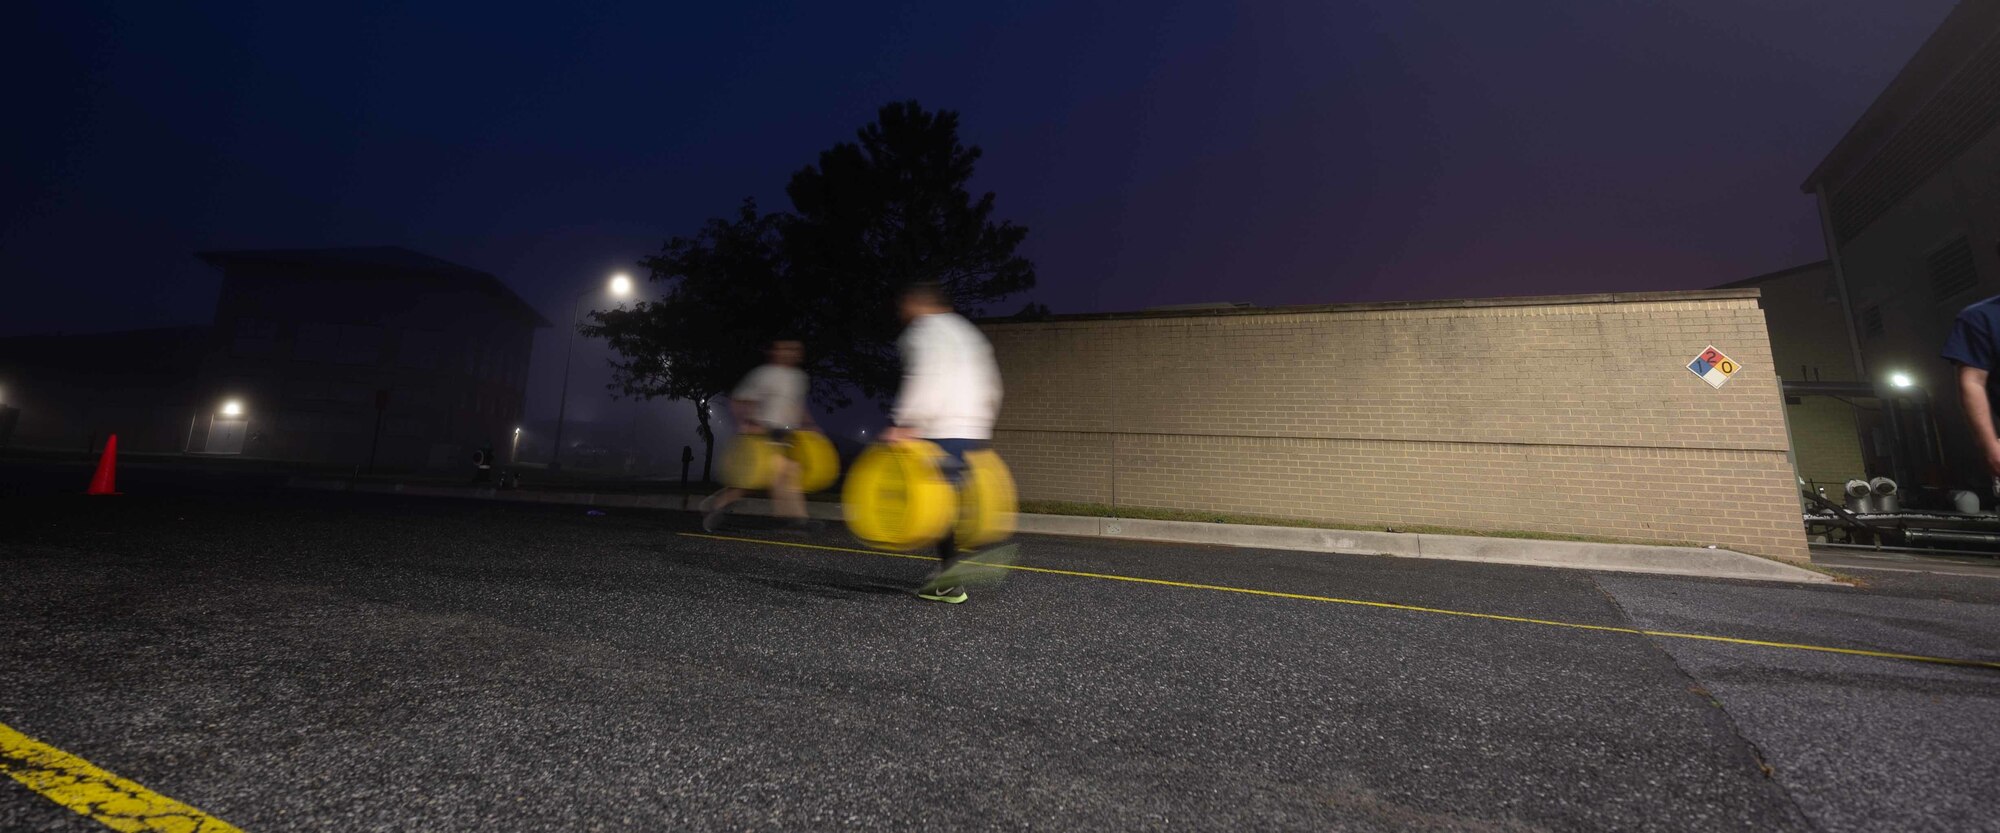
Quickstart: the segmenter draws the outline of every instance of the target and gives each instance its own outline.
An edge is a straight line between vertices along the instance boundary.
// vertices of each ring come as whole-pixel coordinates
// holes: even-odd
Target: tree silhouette
[[[581,333],[606,340],[619,357],[612,360],[612,390],[649,399],[662,396],[691,402],[696,410],[699,437],[704,441],[703,480],[711,479],[714,443],[710,399],[728,390],[761,360],[765,347],[775,338],[790,335],[788,327],[801,318],[799,304],[808,300],[791,291],[783,259],[781,230],[787,219],[783,214],[760,214],[753,200],[745,199],[733,219],[713,218],[693,238],[675,237],[665,244],[660,254],[641,260],[652,282],[663,287],[661,298],[618,309],[592,312]]]
[[[825,375],[876,400],[893,390],[899,375],[892,345],[901,326],[894,313],[901,287],[918,280],[940,283],[957,308],[969,315],[981,315],[987,305],[1035,286],[1034,264],[1015,253],[1028,229],[1008,222],[994,223],[995,194],[988,191],[975,200],[966,187],[982,154],[981,148],[964,146],[957,135],[958,113],[947,110],[930,113],[913,100],[880,107],[876,121],[859,130],[856,143],[840,143],[820,154],[818,163],[795,172],[786,191],[797,215],[784,234],[791,266],[823,302],[815,307],[825,360],[814,363]]]
[[[851,391],[880,402],[898,383],[896,300],[903,286],[915,281],[937,281],[963,313],[981,315],[987,305],[1035,286],[1034,266],[1014,252],[1028,232],[1024,227],[992,220],[996,195],[988,191],[976,200],[966,188],[982,150],[962,145],[957,135],[958,115],[951,111],[928,112],[912,101],[884,106],[852,143],[838,143],[792,176],[787,192],[796,213],[763,214],[746,198],[733,218],[713,218],[692,238],[676,237],[641,264],[665,291],[659,300],[592,314],[582,333],[607,340],[617,355],[611,388],[629,396],[680,398],[695,404],[704,446],[704,480],[711,471],[713,444],[709,402],[757,364],[773,338],[797,338],[804,343],[814,402],[829,409],[849,404]],[[1032,304],[1022,314],[1047,315],[1047,308]]]

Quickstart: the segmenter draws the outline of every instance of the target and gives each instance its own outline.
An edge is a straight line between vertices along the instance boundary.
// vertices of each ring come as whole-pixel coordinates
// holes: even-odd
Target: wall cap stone
[[[1762,291],[1754,287],[1738,288],[1544,296],[1528,296],[1310,305],[1225,307],[1101,313],[1061,314],[1033,320],[1024,320],[1007,317],[982,318],[977,323],[989,327],[1018,327],[1067,322],[1171,318],[1198,318],[1387,311],[1651,303],[1681,301],[1715,301],[1759,299]]]

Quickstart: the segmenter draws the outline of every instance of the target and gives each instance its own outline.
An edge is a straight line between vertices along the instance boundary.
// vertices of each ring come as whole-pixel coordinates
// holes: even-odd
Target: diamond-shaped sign
[[[1697,357],[1687,365],[1689,370],[1713,387],[1719,389],[1742,367],[1711,344]]]

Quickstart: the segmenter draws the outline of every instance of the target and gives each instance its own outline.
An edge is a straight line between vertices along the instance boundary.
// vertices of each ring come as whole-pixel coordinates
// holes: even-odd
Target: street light
[[[241,401],[232,399],[225,402],[222,407],[221,412],[224,416],[233,417],[241,416],[243,412],[243,407]]]
[[[1893,387],[1901,389],[1906,389],[1914,386],[1914,379],[1908,374],[1900,371],[1890,374],[1889,381]]]
[[[567,392],[577,330],[580,323],[581,304],[584,298],[596,293],[593,289],[578,294],[573,305],[572,323],[565,361],[565,369],[549,467],[552,471],[561,469],[560,456],[562,437],[566,416]],[[612,296],[621,298],[631,293],[632,287],[631,279],[623,273],[617,273],[609,279],[607,290]]]

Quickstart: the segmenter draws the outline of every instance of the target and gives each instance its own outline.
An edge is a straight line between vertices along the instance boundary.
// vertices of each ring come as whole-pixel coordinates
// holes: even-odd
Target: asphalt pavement
[[[1022,538],[1021,570],[954,607],[908,596],[927,563],[860,552],[839,530],[790,535],[746,521],[726,538],[696,537],[693,515],[262,490],[91,499],[18,493],[0,505],[0,723],[248,830],[666,829],[2000,830],[2000,670],[1810,650],[1831,647],[2000,663],[2000,581],[1897,572],[1863,587],[1801,587],[1478,564],[1077,539]],[[0,778],[0,831],[102,829],[23,786]],[[1720,643],[1642,630],[1748,639]]]

